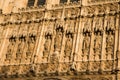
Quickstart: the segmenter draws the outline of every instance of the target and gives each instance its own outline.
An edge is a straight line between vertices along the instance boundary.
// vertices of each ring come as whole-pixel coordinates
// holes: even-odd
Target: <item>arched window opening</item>
[[[78,2],[80,0],[70,0],[70,2]]]
[[[28,0],[28,2],[27,6],[34,6],[35,0]]]
[[[64,3],[68,1],[66,0],[60,0],[60,3]]]
[[[38,0],[37,5],[39,6],[40,5],[44,5],[46,2],[46,0]]]

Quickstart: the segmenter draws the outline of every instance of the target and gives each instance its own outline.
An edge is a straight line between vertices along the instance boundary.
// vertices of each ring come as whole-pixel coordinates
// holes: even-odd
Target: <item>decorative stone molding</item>
[[[34,79],[37,75],[40,80],[48,80],[46,79],[55,80],[111,80],[116,80],[116,76],[118,76],[120,64],[119,57],[120,53],[115,51],[119,50],[119,34],[118,36],[119,30],[118,31],[119,23],[119,6],[118,0],[108,0],[105,2],[105,0],[100,1],[100,0],[97,1],[93,0],[89,0],[89,4],[83,5],[84,1],[80,0],[79,2],[67,3],[60,4],[54,5],[49,9],[46,7],[47,5],[39,7],[34,7],[24,8],[24,10],[21,10],[16,13],[5,14],[1,13],[0,16],[0,59],[1,63],[0,64],[0,77],[13,77],[20,78],[20,76],[25,76],[25,78],[29,77]],[[99,3],[104,1],[105,3]]]

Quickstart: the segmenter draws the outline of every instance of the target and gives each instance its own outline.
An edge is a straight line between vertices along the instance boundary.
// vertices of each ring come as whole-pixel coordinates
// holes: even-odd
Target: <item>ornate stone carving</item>
[[[67,35],[66,33],[67,41],[66,39],[65,51],[64,49],[65,53],[65,57],[70,57],[71,56],[72,48],[73,42],[72,44],[73,40],[73,38],[72,40],[73,36],[72,33],[68,33]]]
[[[59,52],[57,51],[55,52],[51,55],[50,56],[50,63],[58,63],[59,61]]]
[[[21,74],[25,74],[24,75],[28,73],[30,70],[31,66],[28,64],[22,64],[21,67]]]
[[[84,55],[88,55],[88,54],[90,47],[90,37],[88,33],[87,32],[85,36],[84,36],[82,49]]]
[[[15,65],[11,66],[11,71],[12,75],[19,73],[19,65]]]
[[[95,59],[95,60],[100,59],[101,50],[102,46],[102,37],[100,32],[98,32],[95,37],[94,42],[94,51],[95,55],[94,53]]]
[[[26,53],[26,58],[30,58],[34,51],[36,40],[36,36],[32,34],[29,35],[28,44],[28,49]]]
[[[107,18],[107,24],[106,31],[112,30],[113,32],[115,29],[115,17],[111,16]]]
[[[63,79],[55,78],[46,78],[44,79],[42,80],[61,80]]]
[[[69,65],[71,64],[67,63],[60,63],[59,66],[60,66],[59,69],[60,72],[67,72],[69,69]]]
[[[106,0],[108,1],[104,0],[100,1],[102,0],[87,0],[88,4],[98,4],[107,3],[114,2],[118,2],[118,0],[114,0],[110,1],[112,0]]]
[[[46,5],[42,6],[43,7],[38,6],[30,7],[26,9],[19,11],[13,12],[15,9],[9,13],[4,14],[4,10],[10,10],[9,8],[5,9],[8,5],[2,5],[3,0],[0,0],[0,6],[3,10],[3,12],[0,16],[0,72],[0,80],[5,80],[1,78],[2,76],[9,77],[15,77],[18,75],[23,76],[18,79],[24,79],[23,77],[27,77],[26,80],[29,77],[33,79],[38,79],[43,80],[41,79],[60,80],[58,79],[65,80],[112,80],[117,79],[119,72],[118,67],[119,69],[119,54],[118,54],[120,46],[119,47],[120,42],[119,38],[119,21],[120,13],[119,9],[120,4],[120,0],[66,0],[68,3],[59,4],[59,0],[46,0]],[[25,4],[27,4],[26,0],[12,0],[18,3],[13,7],[26,8]],[[19,1],[24,3],[19,5]],[[13,5],[9,5],[11,9]],[[31,77],[32,73],[34,75],[34,77]],[[42,0],[33,0],[36,1],[40,1]],[[5,0],[9,2],[10,0]],[[111,78],[108,76],[112,76]]]
[[[1,70],[3,71],[1,71],[3,75],[8,75],[8,74],[10,70],[10,66],[2,66]]]
[[[104,61],[103,67],[104,65],[103,69],[104,67],[104,70],[112,70],[113,66],[113,61],[112,60],[110,61]]]
[[[79,14],[80,9],[79,8],[76,8],[72,9],[66,9],[65,13],[65,17],[77,17]]]
[[[103,80],[113,80],[113,78],[111,77],[101,77],[98,79]]]
[[[43,57],[48,57],[50,52],[51,45],[52,37],[51,33],[46,33],[45,38],[46,39],[45,42],[44,46]]]
[[[16,59],[21,59],[22,57],[25,46],[26,41],[26,37],[25,36],[21,36],[20,38],[19,36],[19,42],[16,54]]]
[[[58,25],[56,29],[56,35],[55,39],[54,43],[55,41],[54,46],[54,50],[56,51],[60,51],[62,42],[63,32],[63,27],[59,25]]]
[[[4,22],[6,22],[10,21],[11,17],[10,13],[9,15],[4,15]]]
[[[84,25],[83,32],[84,33],[90,33],[91,31],[91,25],[92,19],[86,18],[85,18],[84,22],[85,20],[83,27]]]
[[[94,53],[95,59],[95,60],[100,59],[100,55],[102,46],[102,36],[103,32],[102,34],[103,28],[102,24],[103,26],[103,18],[99,17],[101,18],[96,18],[95,21],[95,25],[94,32],[95,36],[94,41],[94,51],[95,55]]]
[[[94,61],[96,62],[90,62],[90,70],[93,71],[98,71],[100,67],[100,62]]]
[[[80,66],[79,70],[82,71],[86,71],[88,67],[88,62],[80,62]]]
[[[114,45],[114,36],[112,32],[110,31],[106,39],[106,55],[107,59],[111,59],[113,57]]]
[[[58,68],[58,64],[57,63],[53,64],[55,63],[51,64],[52,63],[48,64],[47,72],[56,72]]]
[[[99,18],[95,18],[95,26],[94,31],[96,32],[100,32],[98,31],[102,32],[103,30],[103,24],[104,26],[103,22],[103,18],[101,17],[97,17]]]
[[[45,63],[40,63],[42,64],[38,64],[39,66],[38,72],[39,70],[39,72],[43,72],[47,71],[48,65],[48,63],[43,64]]]
[[[12,58],[12,54],[14,53],[14,48],[16,44],[16,37],[13,37],[13,36],[9,39],[9,43],[10,42],[8,46],[6,55],[6,59],[9,60]]]
[[[10,17],[13,18],[11,20],[15,22],[16,21],[20,21],[22,18],[20,14],[14,14]]]

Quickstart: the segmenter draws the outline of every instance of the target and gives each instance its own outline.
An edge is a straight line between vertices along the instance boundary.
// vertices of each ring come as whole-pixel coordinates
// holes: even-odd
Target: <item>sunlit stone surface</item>
[[[0,80],[120,80],[120,0],[0,0]]]

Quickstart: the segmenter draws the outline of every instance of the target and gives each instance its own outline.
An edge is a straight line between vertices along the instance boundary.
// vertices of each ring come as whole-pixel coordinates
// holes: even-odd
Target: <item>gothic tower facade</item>
[[[34,80],[34,79],[43,80],[120,80],[120,0],[0,0],[0,79],[6,78],[6,80],[10,79],[23,80],[30,78]]]

